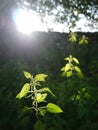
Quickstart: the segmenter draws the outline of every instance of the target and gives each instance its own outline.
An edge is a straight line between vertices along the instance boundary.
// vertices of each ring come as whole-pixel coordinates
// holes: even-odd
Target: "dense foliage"
[[[40,14],[41,18],[45,19],[43,18],[48,15],[50,16],[50,15],[54,17],[54,21],[63,22],[67,22],[70,27],[74,27],[76,25],[76,21],[78,21],[81,17],[79,16],[84,16],[91,21],[93,21],[92,25],[94,26],[97,22],[98,24],[98,1],[96,0],[85,0],[87,1],[79,0],[73,0],[75,1],[71,0],[36,0],[38,1],[34,0],[18,0],[19,5],[24,8],[24,7],[27,8],[34,10],[32,11],[36,11]]]
[[[96,34],[88,34],[88,36],[93,37],[93,40],[89,40],[88,39],[89,43],[85,42],[87,35],[82,38],[82,34],[77,35],[72,33],[68,40],[65,34],[48,33],[48,37],[45,33],[39,35],[35,34],[40,37],[40,42],[36,40],[31,40],[33,39],[28,40],[24,38],[19,41],[19,38],[10,39],[10,34],[7,33],[7,35],[2,34],[1,36],[4,36],[4,39],[0,43],[1,52],[0,55],[0,103],[0,130],[13,130],[22,129],[27,130],[27,129],[31,130],[34,125],[36,121],[35,113],[32,110],[26,111],[23,108],[26,106],[31,106],[31,100],[27,99],[19,100],[15,98],[18,93],[23,85],[28,81],[24,78],[23,71],[25,70],[30,72],[34,74],[40,73],[44,73],[48,75],[46,84],[42,84],[42,86],[50,89],[57,97],[53,97],[49,96],[47,99],[48,103],[50,101],[58,105],[63,109],[64,113],[58,115],[47,113],[45,117],[42,117],[40,122],[35,126],[35,130],[39,129],[42,130],[46,129],[49,130],[74,130],[72,129],[81,130],[98,130],[98,70],[97,72],[98,66],[98,47],[96,39],[97,39]],[[64,61],[64,58],[69,57],[70,54],[77,59],[74,59],[76,63],[78,58],[80,64],[75,64],[80,68],[85,77],[82,78],[78,77],[77,74],[80,70],[76,72],[70,77],[62,77],[62,73],[60,69],[68,63],[68,59]],[[69,68],[70,69],[67,65],[67,72]],[[82,43],[81,38],[83,41]]]

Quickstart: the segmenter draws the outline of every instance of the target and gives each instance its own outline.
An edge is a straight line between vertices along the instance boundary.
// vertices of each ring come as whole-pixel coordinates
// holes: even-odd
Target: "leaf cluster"
[[[62,75],[67,77],[67,78],[71,77],[74,71],[78,74],[78,77],[79,75],[82,79],[83,75],[80,68],[77,66],[79,64],[79,62],[77,58],[73,57],[71,56],[73,55],[68,55],[70,56],[64,59],[68,61],[68,62],[62,69],[61,67],[61,71],[63,71]],[[77,65],[75,65],[76,63]]]
[[[69,42],[74,43],[78,42],[79,45],[85,44],[89,44],[88,43],[89,38],[84,35],[78,39],[78,37],[77,33],[73,32],[72,31],[69,35],[69,40],[68,38]]]
[[[53,113],[59,113],[63,112],[61,108],[57,105],[52,103],[48,103],[48,104],[44,106],[40,106],[39,104],[43,102],[45,103],[47,102],[46,100],[48,93],[48,92],[53,96],[55,96],[51,91],[50,89],[46,87],[42,88],[40,88],[41,84],[41,82],[46,82],[46,77],[49,75],[43,74],[38,74],[33,77],[33,75],[32,75],[28,72],[24,71],[24,74],[27,79],[30,79],[30,83],[25,83],[21,90],[16,97],[17,98],[21,99],[22,98],[26,97],[27,98],[31,98],[32,102],[32,106],[25,110],[27,110],[31,109],[35,110],[36,114],[36,116],[42,115],[43,116],[45,115],[47,111]]]

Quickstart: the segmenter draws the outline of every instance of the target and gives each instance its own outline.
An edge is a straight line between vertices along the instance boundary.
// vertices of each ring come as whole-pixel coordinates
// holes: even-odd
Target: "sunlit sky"
[[[17,27],[18,31],[24,34],[30,35],[28,34],[30,34],[34,31],[47,31],[47,28],[46,23],[42,23],[40,19],[40,18],[37,13],[36,13],[31,10],[27,11],[29,10],[20,9],[16,9],[13,15],[14,21]],[[54,31],[59,32],[69,32],[69,29],[66,23],[65,24],[55,23],[52,22],[52,18],[48,16],[47,15],[46,19],[48,23],[48,27]],[[98,29],[91,28],[87,26],[86,25],[90,22],[85,19],[87,18],[82,17],[82,19],[81,20],[77,22],[77,26],[71,31],[79,31],[78,27],[79,28],[82,28],[82,31],[85,32],[89,32],[89,31],[91,32],[98,31]]]

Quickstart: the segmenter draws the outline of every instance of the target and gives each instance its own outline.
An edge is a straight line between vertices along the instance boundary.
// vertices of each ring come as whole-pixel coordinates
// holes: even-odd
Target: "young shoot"
[[[47,103],[46,97],[47,98],[49,92],[52,96],[55,96],[52,92],[48,87],[41,88],[41,82],[46,82],[46,79],[48,75],[44,74],[38,74],[34,76],[32,75],[28,72],[24,71],[24,74],[26,78],[30,80],[30,82],[29,83],[25,83],[22,88],[21,90],[16,97],[16,98],[20,98],[19,99],[26,97],[24,98],[30,98],[32,100],[32,104],[31,107],[28,107],[28,111],[30,109],[34,110],[37,118],[38,120],[39,115],[43,116],[47,113],[45,112],[57,113],[61,113],[63,112],[61,108],[57,105],[52,103]],[[46,105],[45,106],[41,106],[41,104],[43,101]]]
[[[68,62],[65,66],[61,68],[62,73],[63,71],[62,75],[68,77],[66,78],[72,77],[74,71],[79,77],[83,78],[81,77],[83,77],[83,73],[82,73],[80,68],[78,67],[79,63],[78,59],[74,57],[71,56],[73,55],[69,55],[69,57],[65,58],[66,62],[67,60]]]

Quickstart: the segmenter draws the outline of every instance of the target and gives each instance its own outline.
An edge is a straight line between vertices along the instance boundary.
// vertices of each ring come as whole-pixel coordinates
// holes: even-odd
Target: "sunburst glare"
[[[45,24],[41,23],[40,17],[35,13],[30,10],[19,9],[15,11],[14,16],[14,20],[18,29],[18,31],[22,32],[23,34],[27,34],[28,35],[32,33],[33,31],[37,31],[41,30],[41,31],[45,30]]]

